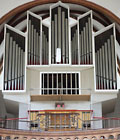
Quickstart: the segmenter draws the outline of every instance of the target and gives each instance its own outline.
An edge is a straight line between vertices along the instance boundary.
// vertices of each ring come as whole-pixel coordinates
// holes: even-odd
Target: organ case
[[[19,90],[25,90],[25,37],[24,33],[21,32],[8,25],[6,25],[5,28],[5,46],[4,63],[4,76],[3,87],[3,91],[8,91],[8,90],[12,91]]]
[[[114,24],[111,25],[107,27],[103,30],[101,31],[97,31],[99,32],[95,34],[95,64],[95,68],[96,86],[96,90],[117,90],[117,83],[116,66],[116,62],[115,45],[115,33]]]

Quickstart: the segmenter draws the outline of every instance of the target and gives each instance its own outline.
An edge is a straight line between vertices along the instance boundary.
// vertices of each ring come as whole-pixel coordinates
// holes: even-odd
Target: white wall
[[[28,104],[20,103],[19,106],[19,118],[26,118],[28,117]],[[29,123],[22,121],[24,122],[20,121],[19,124],[19,129],[21,129],[28,130],[29,128]],[[26,121],[28,120],[26,119],[25,119]],[[21,119],[21,120],[22,120],[23,119]]]
[[[28,93],[29,91],[29,94],[39,94],[39,90],[30,90],[33,89],[39,89],[40,87],[40,72],[36,70],[31,70],[27,69],[26,78],[26,85],[27,83],[26,88]]]
[[[81,71],[81,89],[84,89],[80,92],[83,94],[91,94],[91,91],[93,92],[94,90],[94,68],[92,68],[85,70]],[[87,89],[91,89],[91,90],[87,90]]]
[[[120,4],[120,0],[86,0],[92,2],[104,7],[104,8],[108,9],[113,12],[116,16],[120,17],[120,6],[119,8]]]
[[[65,104],[65,109],[82,110],[90,110],[90,102],[86,101],[63,101]],[[31,102],[31,106],[30,109],[33,110],[52,110],[53,109],[54,111],[55,107],[55,103],[60,101],[42,101],[40,102]]]
[[[94,110],[93,113],[93,117],[102,117],[102,104],[101,103],[97,103],[92,105],[92,109]],[[93,129],[97,129],[102,128],[102,120],[98,121],[96,121],[92,122],[92,127]]]

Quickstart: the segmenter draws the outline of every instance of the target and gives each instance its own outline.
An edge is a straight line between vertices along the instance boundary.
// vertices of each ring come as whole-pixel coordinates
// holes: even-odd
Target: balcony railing
[[[58,115],[54,114],[54,116],[52,113],[52,123],[50,122],[51,120],[44,117],[40,120],[41,119],[37,119],[33,121],[28,121],[28,119],[26,118],[16,118],[0,119],[0,128],[6,129],[19,130],[26,130],[42,132],[53,131],[51,132],[60,131],[77,131],[92,130],[96,130],[114,128],[119,128],[120,126],[120,118],[96,118],[95,116],[93,120],[80,120],[82,119],[77,116],[79,114],[74,114],[74,116],[70,116],[72,117],[69,119],[64,120],[56,121],[57,117],[56,116]],[[98,124],[102,124],[102,127],[100,128],[96,127],[96,123]],[[79,124],[78,126],[78,121],[81,121],[82,127]],[[51,114],[46,114],[46,116],[51,115]],[[40,116],[45,115],[41,113]],[[73,114],[69,114],[69,115],[73,115]],[[63,115],[62,113],[61,116]]]

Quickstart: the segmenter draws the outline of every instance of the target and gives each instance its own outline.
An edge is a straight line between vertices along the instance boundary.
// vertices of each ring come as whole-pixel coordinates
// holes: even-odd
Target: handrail
[[[0,121],[4,121],[3,120],[5,121],[6,120],[19,120],[28,119],[28,117],[23,117],[25,118],[0,118]]]
[[[120,120],[120,118],[112,117],[93,117],[93,119],[97,119],[104,120],[110,120],[108,119],[115,120]]]

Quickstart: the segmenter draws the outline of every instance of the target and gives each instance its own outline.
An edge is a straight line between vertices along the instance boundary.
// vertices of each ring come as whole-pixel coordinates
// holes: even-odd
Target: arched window
[[[114,136],[112,135],[110,135],[108,139],[114,139]]]

